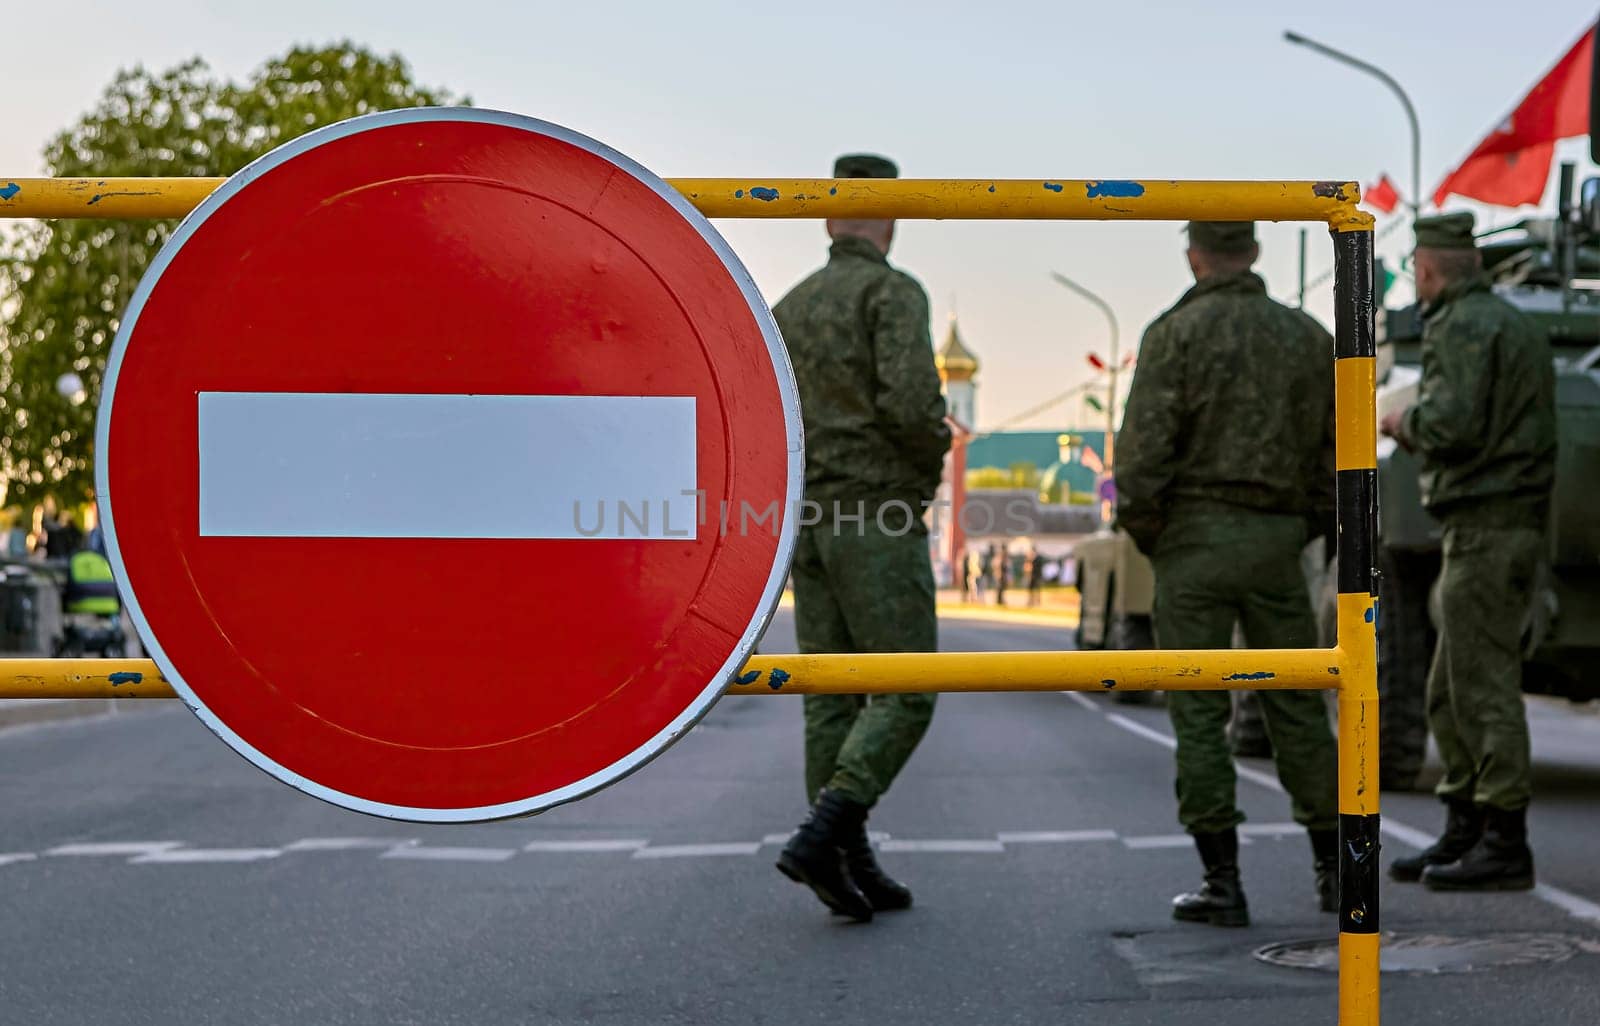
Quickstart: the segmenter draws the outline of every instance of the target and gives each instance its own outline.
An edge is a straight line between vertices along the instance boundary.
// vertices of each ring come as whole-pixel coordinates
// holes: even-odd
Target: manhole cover
[[[1593,947],[1575,938],[1558,934],[1536,933],[1506,933],[1468,937],[1439,934],[1402,935],[1383,933],[1380,962],[1382,973],[1462,973],[1502,967],[1561,962]],[[1334,972],[1338,967],[1338,943],[1335,938],[1269,944],[1252,952],[1262,962],[1286,967]]]

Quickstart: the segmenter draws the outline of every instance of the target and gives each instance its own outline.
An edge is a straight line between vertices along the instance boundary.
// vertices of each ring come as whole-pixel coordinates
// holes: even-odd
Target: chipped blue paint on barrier
[[[786,671],[780,668],[774,668],[770,674],[768,683],[770,688],[775,691],[779,690],[791,679],[791,675]]]
[[[137,684],[142,683],[143,679],[142,673],[134,671],[119,671],[109,675],[108,679],[110,684],[114,687],[124,684]]]
[[[1100,683],[1105,688],[1109,690],[1115,688],[1117,684],[1116,679],[1102,679]]]
[[[1106,180],[1086,183],[1087,197],[1091,199],[1103,197],[1126,198],[1137,198],[1142,196],[1146,190],[1140,182],[1124,180]]]
[[[1364,616],[1365,623],[1375,623],[1375,607],[1369,606],[1366,610]]]
[[[1224,680],[1231,681],[1255,681],[1275,679],[1275,673],[1267,671],[1261,671],[1250,673],[1235,673],[1224,678]]]
[[[8,182],[4,187],[0,187],[0,200],[10,200],[21,191],[21,186],[15,182]]]
[[[1064,187],[1062,184],[1049,182],[1044,182],[1043,187],[1048,190],[1054,192],[1059,193],[1063,191]]]
[[[736,198],[743,198],[744,194],[744,189],[736,189],[735,194],[734,194]]]
[[[777,189],[762,187],[754,187],[750,189],[750,197],[766,202],[770,202],[779,198],[779,193]]]
[[[741,686],[755,683],[759,678],[760,674],[760,670],[751,670],[736,676],[734,683]]]

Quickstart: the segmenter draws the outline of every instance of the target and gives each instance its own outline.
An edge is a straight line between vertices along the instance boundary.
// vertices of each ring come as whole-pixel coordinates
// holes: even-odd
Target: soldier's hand
[[[1405,411],[1392,411],[1382,417],[1379,424],[1379,431],[1386,436],[1401,439],[1402,425]]]

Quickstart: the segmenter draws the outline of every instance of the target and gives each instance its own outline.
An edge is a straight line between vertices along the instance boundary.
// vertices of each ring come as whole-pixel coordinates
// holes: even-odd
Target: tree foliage
[[[31,502],[50,494],[72,504],[92,496],[94,417],[108,348],[137,281],[177,223],[170,221],[65,220],[25,223],[0,238],[0,467],[6,475],[6,504]],[[227,176],[271,149],[317,127],[372,111],[459,102],[446,91],[417,86],[399,55],[382,56],[347,42],[320,48],[296,48],[265,63],[243,84],[219,80],[199,58],[159,73],[138,67],[118,73],[93,109],[51,141],[44,153],[47,173],[56,177]],[[87,400],[76,403],[58,394],[57,379],[73,371],[84,381]]]

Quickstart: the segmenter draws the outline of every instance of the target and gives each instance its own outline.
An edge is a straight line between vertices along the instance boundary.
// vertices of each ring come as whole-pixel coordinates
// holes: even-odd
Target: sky
[[[1594,0],[1547,0],[1516,6],[1479,0],[1401,0],[1379,5],[1333,5],[1286,0],[1059,2],[992,5],[935,1],[808,5],[708,2],[525,3],[293,0],[262,4],[153,0],[131,5],[90,0],[70,6],[18,5],[0,19],[0,176],[37,176],[46,140],[89,108],[119,67],[165,68],[198,54],[222,75],[239,78],[291,45],[347,39],[407,58],[418,81],[469,95],[474,103],[558,122],[614,146],[665,177],[819,177],[840,152],[867,150],[891,155],[907,177],[1353,179],[1368,185],[1384,171],[1410,195],[1409,132],[1400,106],[1378,81],[1282,40],[1287,28],[1377,64],[1400,81],[1419,111],[1425,196],[1573,43],[1598,14]],[[1125,349],[1190,283],[1178,226],[1168,223],[903,222],[890,258],[929,289],[936,345],[955,310],[966,343],[979,357],[978,427],[1068,427],[1091,414],[1074,400],[1019,423],[1015,417],[1089,377],[1088,352],[1105,352],[1110,328],[1102,313],[1049,278],[1056,270],[1101,295],[1115,309]],[[718,223],[771,303],[825,258],[826,238],[818,221]],[[1299,225],[1262,225],[1262,271],[1274,296],[1292,301],[1297,294]],[[1312,228],[1307,276],[1319,279],[1332,261],[1327,235]],[[1530,213],[1455,202],[1446,207],[1476,210],[1481,229]],[[1379,254],[1394,264],[1410,244],[1401,224],[1379,242]],[[1331,287],[1313,288],[1306,308],[1331,325]],[[1580,141],[1564,145],[1557,157],[1587,158]]]

